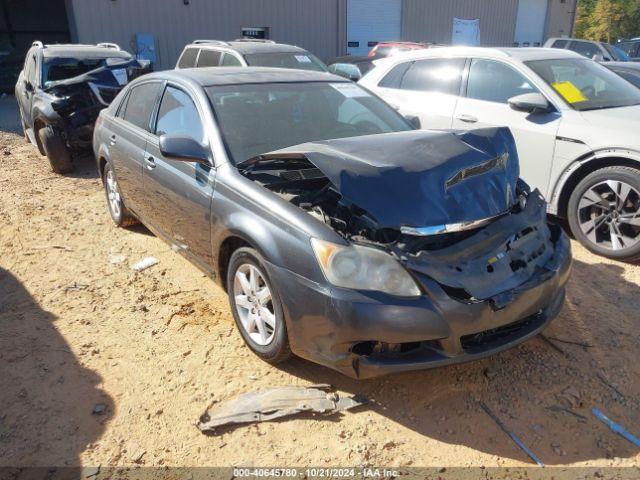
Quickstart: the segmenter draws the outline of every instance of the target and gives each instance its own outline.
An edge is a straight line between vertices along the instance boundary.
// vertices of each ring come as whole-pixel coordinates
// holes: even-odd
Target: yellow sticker
[[[564,81],[562,82],[557,82],[552,84],[553,88],[570,104],[582,102],[589,100],[583,94],[572,82],[568,81]]]

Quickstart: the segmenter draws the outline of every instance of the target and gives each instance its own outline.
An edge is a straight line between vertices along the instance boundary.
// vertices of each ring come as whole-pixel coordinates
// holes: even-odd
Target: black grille
[[[317,168],[309,168],[311,169],[285,171],[280,173],[280,177],[284,178],[285,180],[292,181],[306,180],[324,178],[324,174]]]
[[[463,349],[469,353],[475,353],[494,348],[528,334],[543,323],[544,317],[539,313],[534,315],[507,325],[476,333],[463,336],[459,339]]]

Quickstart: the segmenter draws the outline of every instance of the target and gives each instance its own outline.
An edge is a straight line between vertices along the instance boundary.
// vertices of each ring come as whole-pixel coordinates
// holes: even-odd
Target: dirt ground
[[[0,466],[128,465],[206,466],[353,466],[366,464],[397,466],[525,466],[532,462],[479,406],[482,401],[547,465],[639,466],[639,450],[595,419],[590,408],[599,407],[612,419],[640,435],[640,312],[640,266],[609,261],[591,254],[574,243],[574,269],[563,312],[543,334],[510,351],[473,363],[364,381],[354,381],[325,368],[298,359],[278,369],[260,361],[243,344],[234,324],[224,292],[145,228],[117,229],[112,225],[92,159],[79,160],[76,173],[66,176],[52,175],[45,160],[17,134],[0,132]],[[333,417],[307,417],[240,427],[217,436],[204,436],[194,424],[210,403],[263,387],[329,383],[343,392],[363,395],[372,400],[368,406]],[[150,254],[159,259],[159,264],[138,274],[130,266]],[[101,415],[92,413],[97,404],[106,407]]]

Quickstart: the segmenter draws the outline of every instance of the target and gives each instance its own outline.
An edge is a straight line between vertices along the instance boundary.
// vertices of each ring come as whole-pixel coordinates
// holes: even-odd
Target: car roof
[[[402,52],[391,58],[395,59],[415,59],[435,57],[458,56],[479,56],[500,59],[507,59],[511,58],[521,61],[564,58],[585,58],[575,52],[569,50],[552,48],[522,47],[524,48],[498,48],[476,47],[458,46],[460,47],[443,47],[430,49],[416,50],[408,52]]]
[[[242,54],[271,53],[306,53],[306,50],[296,46],[286,44],[263,41],[237,40],[239,41],[209,41],[203,40],[196,43],[191,43],[186,47],[193,48],[214,48],[216,47],[229,48]]]
[[[51,45],[47,45],[42,48],[43,56],[46,57],[88,57],[107,58],[111,57],[130,58],[132,55],[126,51],[114,48],[103,47],[94,45],[66,44],[53,44]]]
[[[207,67],[203,68],[193,68],[156,72],[142,76],[140,80],[151,79],[182,81],[186,80],[199,85],[202,87],[241,84],[278,83],[319,82],[340,82],[349,83],[348,79],[328,73],[315,71],[291,69],[258,67]]]

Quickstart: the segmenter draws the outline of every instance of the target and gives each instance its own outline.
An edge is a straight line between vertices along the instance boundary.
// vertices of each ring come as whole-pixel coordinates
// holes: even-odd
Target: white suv
[[[571,51],[539,48],[506,49],[490,48],[452,47],[412,52],[377,61],[375,67],[359,82],[398,109],[403,115],[417,117],[425,129],[467,129],[491,126],[509,126],[516,140],[522,176],[531,186],[539,189],[549,202],[549,212],[567,219],[575,238],[592,251],[614,259],[629,260],[640,258],[640,90],[606,68]]]

